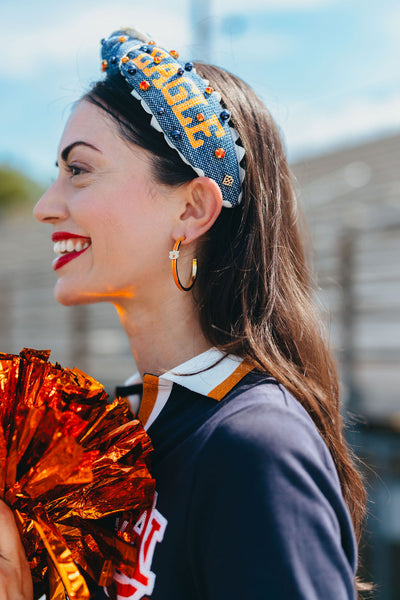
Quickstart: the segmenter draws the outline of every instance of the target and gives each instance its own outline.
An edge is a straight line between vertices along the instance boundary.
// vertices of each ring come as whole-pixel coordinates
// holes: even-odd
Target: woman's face
[[[171,232],[177,214],[173,190],[154,182],[149,153],[124,141],[119,135],[115,124],[103,110],[86,101],[80,101],[68,121],[61,139],[58,158],[59,172],[58,178],[37,204],[34,213],[39,221],[53,225],[53,240],[58,253],[53,265],[58,277],[55,289],[56,300],[64,304],[86,303],[107,300],[119,303],[126,299],[144,297],[150,285],[161,292],[167,276],[171,281],[168,253],[173,243]]]

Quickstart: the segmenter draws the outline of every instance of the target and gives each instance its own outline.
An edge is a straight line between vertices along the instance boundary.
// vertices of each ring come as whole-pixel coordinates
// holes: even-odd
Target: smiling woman
[[[52,226],[56,254],[56,298],[65,305],[109,301],[116,307],[139,370],[118,393],[126,395],[150,435],[154,449],[152,467],[158,493],[156,505],[135,523],[119,520],[116,527],[136,533],[139,552],[134,577],[114,573],[117,599],[229,600],[236,598],[295,600],[317,598],[332,600],[356,599],[357,544],[366,497],[343,437],[336,372],[312,298],[312,282],[307,261],[306,237],[279,134],[266,108],[243,81],[211,65],[179,63],[177,51],[166,51],[135,30],[115,31],[102,45],[102,66],[107,75],[77,103],[62,135],[59,152],[59,177],[35,207],[35,218]],[[12,573],[6,571],[0,589],[7,589]],[[99,587],[96,598],[106,597]]]
[[[158,283],[160,303],[164,294],[168,294],[164,286],[171,287],[168,253],[171,241],[168,224],[176,203],[167,200],[168,191],[154,181],[149,153],[122,141],[113,123],[103,110],[86,101],[81,101],[72,113],[60,143],[59,163],[60,167],[59,177],[36,206],[35,215],[38,219],[54,225],[53,241],[58,245],[54,248],[62,254],[53,264],[58,276],[55,293],[57,300],[65,304],[85,303],[108,300],[117,304],[122,311],[127,299],[135,297],[135,305],[142,305],[148,301],[148,277],[150,272]],[[154,265],[154,255],[165,256],[164,260]],[[82,243],[81,251],[77,252],[76,243]]]

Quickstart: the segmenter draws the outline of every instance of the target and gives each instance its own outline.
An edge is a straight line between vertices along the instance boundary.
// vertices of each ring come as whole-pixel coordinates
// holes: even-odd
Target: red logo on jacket
[[[118,600],[140,600],[146,595],[150,596],[153,590],[156,576],[151,570],[151,566],[156,544],[162,540],[167,525],[167,521],[155,507],[157,496],[155,496],[154,504],[150,511],[144,511],[136,523],[133,528],[138,537],[140,546],[138,560],[134,577],[130,578],[117,572],[114,576],[117,587],[117,596]],[[131,525],[126,521],[119,527],[122,532]]]

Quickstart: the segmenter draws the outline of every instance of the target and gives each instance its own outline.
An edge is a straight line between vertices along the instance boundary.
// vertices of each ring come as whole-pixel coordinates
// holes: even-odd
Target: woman
[[[280,138],[270,115],[251,89],[239,79],[211,65],[179,64],[176,51],[167,52],[134,30],[114,32],[102,45],[104,80],[99,82],[77,103],[62,135],[59,152],[59,177],[35,207],[35,218],[54,227],[52,237],[58,257],[53,264],[57,274],[56,299],[66,305],[106,301],[115,304],[140,373],[125,390],[155,445],[152,466],[158,492],[156,505],[134,525],[142,540],[136,576],[130,579],[115,573],[119,598],[186,599],[355,599],[356,537],[360,535],[365,500],[363,487],[343,438],[336,373],[313,302],[304,231]],[[29,598],[30,590],[15,581],[15,573],[27,572],[16,531],[8,532],[10,558],[0,537],[2,587],[15,586],[12,597]],[[0,515],[11,527],[6,507]],[[135,395],[141,380],[143,392]]]

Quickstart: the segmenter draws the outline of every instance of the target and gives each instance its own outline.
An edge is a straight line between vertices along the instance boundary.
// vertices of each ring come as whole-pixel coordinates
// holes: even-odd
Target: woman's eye
[[[84,169],[75,165],[70,165],[69,164],[68,169],[70,172],[72,177],[77,176],[84,173],[85,171]]]

